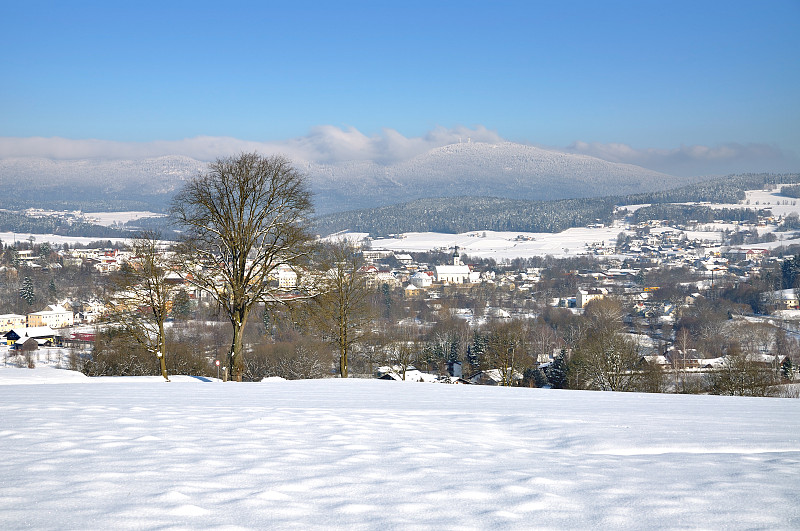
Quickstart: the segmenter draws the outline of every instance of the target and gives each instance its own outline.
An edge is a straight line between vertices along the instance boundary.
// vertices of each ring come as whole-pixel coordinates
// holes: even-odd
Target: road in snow
[[[549,528],[638,529],[661,528],[800,529],[800,400],[603,393],[338,379],[242,384],[202,383],[187,377],[168,384],[153,378],[88,378],[51,368],[32,369],[0,368],[0,528],[75,529],[207,528],[388,529],[510,529]]]

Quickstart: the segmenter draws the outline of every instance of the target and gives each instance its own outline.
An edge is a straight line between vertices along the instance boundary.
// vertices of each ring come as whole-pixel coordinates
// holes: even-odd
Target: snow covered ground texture
[[[460,234],[430,233],[421,233],[413,232],[403,234],[401,238],[390,238],[376,239],[371,242],[371,248],[375,250],[388,250],[396,252],[419,252],[434,249],[451,249],[457,245],[461,252],[471,257],[486,258],[493,258],[497,260],[512,259],[519,257],[543,256],[550,255],[560,258],[588,254],[587,246],[594,243],[605,243],[613,247],[620,232],[626,230],[621,226],[598,228],[571,228],[559,233],[502,232],[492,231],[472,231]]]
[[[205,383],[185,376],[170,384],[150,378],[87,378],[51,367],[33,370],[0,366],[0,528],[72,529],[283,528],[312,529],[525,529],[536,528],[647,529],[655,528],[800,529],[800,400],[602,393],[338,379],[241,384]]]

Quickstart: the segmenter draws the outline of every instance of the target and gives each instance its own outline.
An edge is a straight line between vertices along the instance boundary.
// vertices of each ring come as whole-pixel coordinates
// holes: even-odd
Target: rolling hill
[[[692,181],[625,164],[610,163],[593,157],[563,153],[515,143],[463,143],[444,146],[400,162],[351,161],[323,164],[312,161],[295,161],[296,166],[307,174],[315,197],[317,215],[360,208],[370,208],[430,197],[487,196],[518,199],[543,200],[593,197],[648,192],[673,188]],[[14,192],[5,197],[3,208],[39,207],[59,209],[162,210],[183,181],[205,170],[206,162],[183,156],[167,156],[138,160],[8,158],[0,160],[0,183]]]

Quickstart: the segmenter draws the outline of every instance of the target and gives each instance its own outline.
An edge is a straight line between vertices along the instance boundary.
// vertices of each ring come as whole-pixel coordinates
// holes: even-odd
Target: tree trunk
[[[159,359],[161,373],[167,382],[171,381],[170,380],[167,372],[165,360],[165,343],[164,338],[165,336],[163,319],[159,324],[159,331],[158,350],[157,355]]]
[[[231,348],[229,354],[229,363],[231,378],[242,383],[244,368],[244,363],[242,350],[243,340],[243,332],[247,317],[247,310],[237,310],[233,315],[231,320],[233,332]]]
[[[345,319],[340,317],[339,324],[339,339],[340,361],[340,378],[348,378],[348,352],[349,348],[347,323]]]
[[[340,354],[340,378],[348,378],[348,350],[346,345],[341,345]]]

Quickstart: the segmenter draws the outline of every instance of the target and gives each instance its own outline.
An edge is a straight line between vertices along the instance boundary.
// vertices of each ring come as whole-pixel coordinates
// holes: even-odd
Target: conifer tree
[[[20,297],[30,306],[32,305],[35,299],[34,286],[31,278],[27,276],[23,280],[22,286],[20,289]]]
[[[792,380],[793,372],[793,366],[792,362],[790,358],[786,357],[781,364],[780,368],[782,377],[787,380]]]
[[[566,349],[562,348],[559,354],[554,359],[547,372],[548,379],[553,388],[561,389],[566,387],[567,379]]]
[[[475,373],[479,371],[481,362],[485,355],[488,341],[487,337],[479,332],[475,332],[473,336],[473,342],[468,346],[467,353],[467,361],[470,366],[472,372]]]

